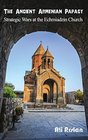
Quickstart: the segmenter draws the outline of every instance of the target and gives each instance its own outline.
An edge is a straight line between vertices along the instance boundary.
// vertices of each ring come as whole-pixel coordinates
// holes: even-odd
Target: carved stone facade
[[[54,59],[53,55],[49,52],[48,47],[46,51],[45,51],[43,46],[41,43],[38,48],[32,57],[32,70],[25,73],[24,82],[24,102],[36,102],[34,103],[39,104],[44,102],[48,103],[63,104],[65,103],[65,78],[61,76],[59,72],[54,69],[53,65]],[[59,99],[62,98],[62,102],[59,102]]]

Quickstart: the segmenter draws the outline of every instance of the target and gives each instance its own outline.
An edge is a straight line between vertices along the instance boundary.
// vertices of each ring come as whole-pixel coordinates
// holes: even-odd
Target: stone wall
[[[4,132],[7,128],[8,129],[12,128],[13,122],[12,124],[13,112],[17,106],[21,106],[22,100],[18,98],[11,98],[13,99],[9,98],[3,98],[2,105],[2,107],[0,117],[0,133]]]

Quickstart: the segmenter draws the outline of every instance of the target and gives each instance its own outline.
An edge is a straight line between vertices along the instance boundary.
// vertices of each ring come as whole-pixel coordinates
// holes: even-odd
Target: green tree
[[[83,93],[80,89],[76,91],[75,94],[75,99],[78,100],[80,101],[78,102],[83,102]]]
[[[5,87],[11,87],[14,91],[15,87],[12,83],[11,83],[5,83]]]
[[[6,97],[11,98],[9,97],[14,98],[16,97],[16,95],[14,91],[14,87],[15,89],[14,85],[13,85],[10,83],[6,83],[4,87],[4,97]]]

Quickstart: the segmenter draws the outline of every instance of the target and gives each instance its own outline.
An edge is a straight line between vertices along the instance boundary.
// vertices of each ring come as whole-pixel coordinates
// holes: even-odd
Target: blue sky
[[[81,67],[80,60],[78,55],[75,49],[74,48],[68,40],[67,40],[55,33],[47,32],[33,32],[35,33],[28,34],[21,38],[14,46],[11,51],[8,62],[7,66],[6,81],[7,82],[9,82],[15,85],[15,90],[23,90],[24,88],[24,79],[25,71],[27,70],[31,70],[32,65],[32,61],[31,57],[38,47],[40,43],[41,40],[45,50],[48,46],[49,51],[53,54],[54,58],[54,68],[58,71],[59,71],[62,76],[65,77],[65,91],[72,91],[80,89],[82,90],[82,84]]]

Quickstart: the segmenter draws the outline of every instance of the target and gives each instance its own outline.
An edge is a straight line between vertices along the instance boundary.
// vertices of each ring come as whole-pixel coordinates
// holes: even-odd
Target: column
[[[53,88],[53,103],[54,103],[58,102],[56,101],[57,95],[57,86],[55,82],[54,81]]]
[[[41,106],[43,102],[43,98],[41,94],[42,94],[41,89],[41,80],[39,76],[37,76],[37,90],[35,91],[37,91],[36,104],[41,104]]]

